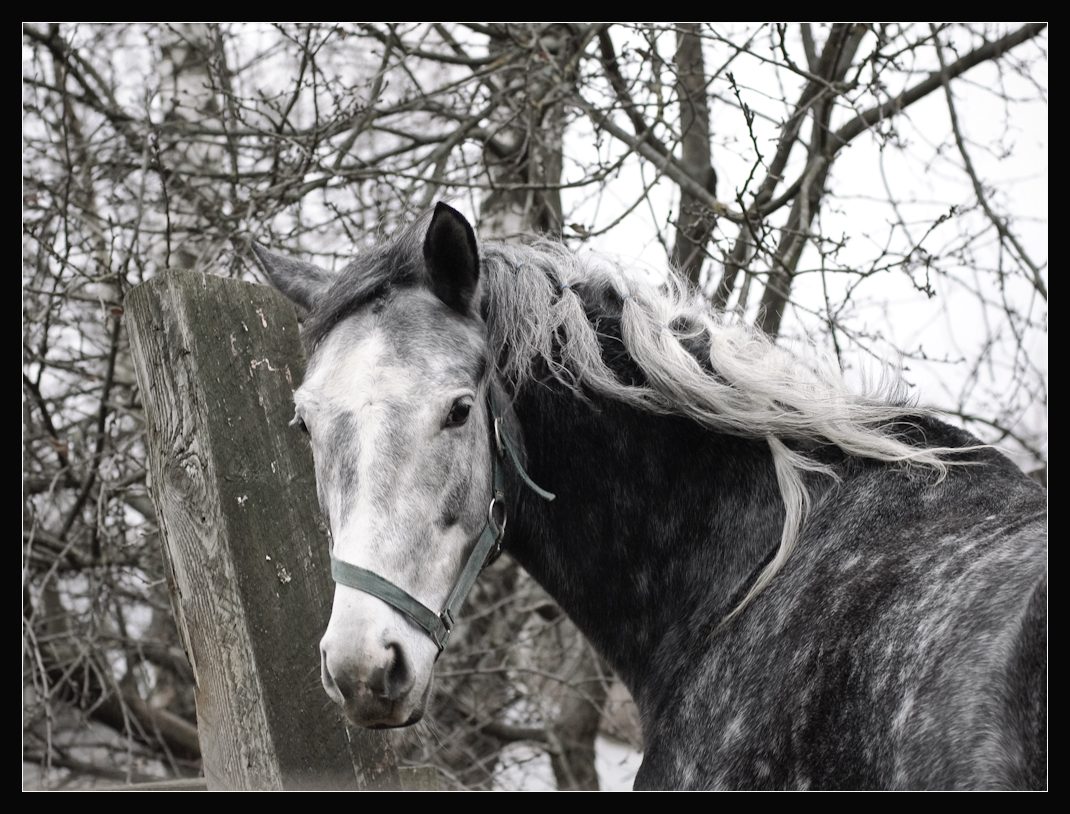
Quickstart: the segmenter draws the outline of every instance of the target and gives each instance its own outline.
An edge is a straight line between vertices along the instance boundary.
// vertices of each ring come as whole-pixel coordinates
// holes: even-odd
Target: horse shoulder
[[[997,466],[986,472],[955,470],[941,483],[879,466],[823,495],[797,551],[767,590],[723,634],[692,639],[693,648],[703,651],[648,726],[647,751],[636,787],[715,788],[1036,787],[1047,757],[1034,744],[1043,743],[1046,642],[1044,610],[1038,579],[1045,584],[1044,492]]]

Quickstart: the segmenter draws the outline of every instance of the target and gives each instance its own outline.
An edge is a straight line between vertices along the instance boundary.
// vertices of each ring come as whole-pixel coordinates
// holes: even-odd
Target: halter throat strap
[[[336,583],[362,591],[380,599],[400,612],[428,634],[438,648],[439,655],[445,649],[460,609],[481,572],[499,556],[507,518],[506,514],[504,464],[508,460],[524,483],[543,500],[552,501],[556,496],[535,484],[523,467],[515,447],[503,430],[501,412],[496,407],[493,392],[488,390],[488,400],[493,450],[493,480],[492,493],[487,512],[487,521],[478,536],[471,552],[441,611],[436,613],[399,586],[373,572],[331,556],[332,577]]]

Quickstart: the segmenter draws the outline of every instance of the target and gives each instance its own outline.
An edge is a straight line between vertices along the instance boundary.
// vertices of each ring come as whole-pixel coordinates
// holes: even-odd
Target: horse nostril
[[[407,694],[413,685],[413,678],[412,673],[400,645],[396,643],[391,643],[386,646],[390,657],[383,667],[375,669],[370,676],[368,684],[369,688],[381,697],[391,701],[395,701]]]
[[[340,673],[336,676],[328,672],[328,676],[346,701],[351,701],[356,697],[357,689],[357,684],[347,671],[340,671]]]
[[[413,674],[402,649],[400,645],[391,643],[388,648],[394,655],[393,663],[388,672],[388,696],[393,700],[400,698],[409,692],[413,685]]]

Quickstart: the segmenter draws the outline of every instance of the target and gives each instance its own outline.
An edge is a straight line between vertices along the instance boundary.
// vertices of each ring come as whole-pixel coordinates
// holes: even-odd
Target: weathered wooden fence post
[[[319,512],[310,450],[303,434],[286,426],[292,415],[292,389],[303,374],[304,364],[293,307],[272,289],[194,272],[166,272],[132,290],[125,301],[132,347],[147,423],[147,449],[152,490],[171,573],[172,605],[195,675],[199,735],[208,787],[234,789],[321,788],[398,788],[398,773],[392,752],[381,734],[354,730],[349,734],[320,687],[318,641],[326,625],[331,598],[328,545]]]

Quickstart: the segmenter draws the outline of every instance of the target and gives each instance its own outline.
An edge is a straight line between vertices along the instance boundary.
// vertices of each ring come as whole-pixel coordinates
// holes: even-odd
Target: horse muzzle
[[[373,646],[345,647],[335,646],[328,633],[321,642],[321,679],[328,696],[340,706],[351,723],[368,728],[389,728],[407,726],[417,722],[424,713],[430,681],[423,682],[422,692],[416,689],[417,674],[410,656],[400,641],[376,642]]]

